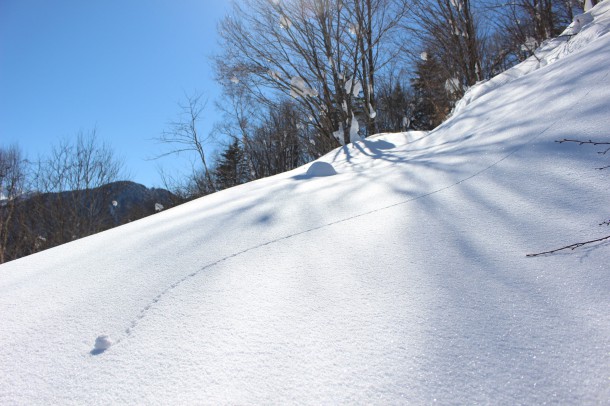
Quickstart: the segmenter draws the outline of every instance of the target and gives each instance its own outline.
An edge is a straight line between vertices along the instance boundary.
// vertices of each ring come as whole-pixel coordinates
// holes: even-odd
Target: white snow
[[[314,89],[309,87],[303,78],[298,76],[293,76],[291,79],[291,90],[290,95],[295,98],[300,97],[318,97],[318,92]]]
[[[525,43],[521,45],[520,49],[523,51],[528,52],[534,51],[538,46],[538,43],[536,39],[532,37],[527,37]]]
[[[460,0],[450,0],[452,6],[458,9],[458,11],[461,11],[463,6],[462,1]]]
[[[461,87],[459,79],[455,78],[449,78],[451,79],[447,79],[444,86],[447,93],[452,94],[456,93],[460,88]]]
[[[287,16],[283,15],[280,18],[279,23],[281,28],[286,29],[290,29],[292,25],[292,22]]]
[[[268,74],[270,75],[273,80],[278,81],[280,80],[282,76],[281,72],[276,71],[272,70],[268,70]]]
[[[360,93],[361,91],[362,93],[362,85],[360,81],[356,80],[355,81],[351,78],[345,82],[345,89],[346,93],[350,94],[350,91],[353,97],[358,97]],[[352,88],[353,85],[353,90]]]
[[[373,119],[377,116],[377,112],[376,112],[373,107],[369,102],[368,105],[368,111],[370,112],[369,115],[370,118]]]
[[[334,138],[343,146],[345,145],[343,124],[341,123],[339,123],[339,129],[334,132],[333,133]]]
[[[350,142],[353,143],[363,140],[359,133],[359,129],[360,130],[358,121],[352,112],[352,115],[350,127]]]
[[[539,57],[558,56],[537,67],[530,59],[501,78],[476,86],[449,120],[432,132],[383,134],[339,148],[318,160],[333,165],[336,176],[306,177],[308,166],[220,192],[115,229],[0,266],[0,404],[568,404],[607,404],[610,397],[610,244],[604,243],[532,259],[524,255],[607,235],[608,228],[597,225],[608,217],[608,172],[593,169],[608,163],[593,147],[554,143],[563,137],[608,140],[610,124],[610,46],[608,0],[591,9],[593,20],[571,39],[549,41],[537,53]],[[113,344],[103,351],[92,348],[101,331]]]
[[[585,25],[593,21],[593,16],[589,13],[585,13],[587,14],[582,14],[575,16],[573,22],[567,28],[562,35],[574,35],[580,32]]]
[[[348,28],[351,35],[358,35],[360,32],[360,28],[357,24],[351,23],[350,23]]]

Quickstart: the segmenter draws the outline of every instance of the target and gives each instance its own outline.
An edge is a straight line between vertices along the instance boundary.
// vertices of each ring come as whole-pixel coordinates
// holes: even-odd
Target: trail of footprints
[[[128,338],[141,320],[145,318],[150,309],[167,294],[183,283],[196,276],[203,271],[230,259],[234,258],[250,251],[301,235],[308,233],[337,224],[345,222],[401,205],[442,192],[478,176],[507,159],[516,152],[532,142],[537,138],[559,122],[559,121],[550,124],[536,136],[529,139],[528,142],[516,147],[501,158],[477,172],[454,183],[436,190],[389,205],[315,227],[262,243],[232,254],[204,266],[188,274],[172,284],[152,299],[129,324],[120,337],[114,342],[106,335],[101,335],[97,337],[93,350],[89,353],[93,355],[97,355],[102,353],[113,345],[117,345],[124,339]]]

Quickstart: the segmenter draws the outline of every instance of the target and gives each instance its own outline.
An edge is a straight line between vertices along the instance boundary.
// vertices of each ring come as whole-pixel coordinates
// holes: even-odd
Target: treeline
[[[303,130],[298,136],[316,144],[312,152],[319,154],[363,136],[383,131],[400,131],[406,128],[429,129],[439,124],[449,113],[454,102],[462,97],[465,89],[502,71],[529,57],[542,42],[559,34],[582,10],[583,2],[570,0],[517,0],[509,2],[486,0],[477,1],[463,0],[241,0],[234,3],[233,10],[219,25],[223,51],[216,59],[217,78],[226,91],[225,120],[232,120],[237,128],[227,134],[242,139],[268,118],[270,112],[290,103]]]
[[[531,56],[544,41],[560,34],[576,15],[583,12],[584,2],[571,0],[518,0],[507,2],[488,0],[414,0],[237,0],[229,15],[218,24],[222,50],[215,60],[216,76],[224,91],[222,101],[216,104],[222,115],[215,134],[228,141],[219,156],[209,164],[203,154],[205,142],[192,127],[187,137],[175,137],[187,124],[196,122],[202,107],[197,97],[188,99],[185,108],[187,118],[162,141],[186,143],[199,153],[202,165],[180,189],[185,198],[196,197],[255,179],[292,169],[337,147],[379,132],[432,129],[445,120],[455,104],[469,87],[509,68]]]
[[[161,189],[151,189],[125,180],[124,165],[109,146],[99,142],[94,131],[88,134],[80,133],[74,141],[63,141],[53,147],[49,155],[34,162],[27,160],[17,146],[0,147],[0,263],[11,260],[106,230],[113,227],[149,215],[178,203],[178,199],[169,192]]]

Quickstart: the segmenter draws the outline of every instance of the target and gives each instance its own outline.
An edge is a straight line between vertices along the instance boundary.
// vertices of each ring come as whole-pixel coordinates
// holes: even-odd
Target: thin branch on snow
[[[574,250],[585,245],[591,244],[603,241],[610,239],[610,235],[601,238],[588,241],[571,244],[563,247],[543,252],[531,254],[526,254],[526,257],[533,257],[542,256],[548,254],[552,254],[560,251],[569,249]],[[586,141],[571,139],[565,139],[554,141],[561,144],[567,142],[576,143],[580,145],[588,144],[596,146],[601,145],[610,145],[610,142],[593,141],[590,139]],[[610,219],[599,224],[600,225],[606,225],[610,226]],[[610,151],[610,147],[605,150],[597,153],[601,154],[605,154]],[[595,169],[602,170],[610,167],[609,165]]]
[[[610,239],[610,235],[608,235],[608,236],[597,239],[584,242],[581,242],[573,244],[559,248],[543,252],[532,254],[527,254],[526,257],[535,257],[544,255],[548,254],[552,254],[560,251],[570,249],[570,250],[574,250],[585,245],[594,243],[599,242]]]
[[[596,146],[599,145],[610,145],[610,142],[601,142],[589,140],[587,141],[578,140],[570,139],[565,139],[561,140],[556,140],[555,142],[559,143],[570,142],[577,143],[580,145],[587,144],[591,144]],[[604,154],[610,150],[610,148],[608,148],[608,149],[600,153]]]
[[[576,143],[580,145],[588,144],[596,146],[601,145],[610,145],[610,142],[605,142],[593,141],[589,139],[588,141],[577,140],[573,139],[565,139],[561,140],[557,140],[554,142],[560,143],[569,142]],[[610,147],[608,147],[608,148],[602,151],[598,151],[598,154],[605,155],[609,150],[610,152]],[[595,169],[599,170],[603,170],[609,168],[610,168],[610,164],[602,167],[596,168]]]

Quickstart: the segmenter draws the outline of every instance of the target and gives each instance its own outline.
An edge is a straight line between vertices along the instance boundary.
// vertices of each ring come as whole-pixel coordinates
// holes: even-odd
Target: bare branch
[[[310,119],[308,125],[314,125],[321,143],[332,148],[339,144],[334,135],[337,129],[343,128],[342,143],[349,142],[351,123],[359,107],[358,94],[354,95],[356,80],[360,82],[367,101],[364,105],[366,124],[372,124],[375,92],[374,76],[399,50],[388,39],[398,34],[399,22],[406,14],[410,2],[403,0],[352,0],[346,1],[328,0],[320,1],[298,0],[291,2],[271,2],[267,0],[245,0],[234,4],[233,14],[221,22],[220,33],[223,40],[223,54],[216,59],[219,79],[230,93],[233,87],[241,87],[255,99],[268,106],[278,99],[278,92],[292,96],[301,113]]]
[[[591,244],[599,242],[610,239],[610,235],[597,239],[592,240],[573,244],[559,248],[543,252],[532,254],[527,254],[526,257],[534,257],[541,256],[558,252],[564,250],[574,250],[585,245]]]
[[[587,144],[595,146],[602,145],[610,145],[610,142],[602,141],[594,141],[590,139],[587,141],[572,139],[564,139],[560,140],[557,140],[554,142],[561,143],[559,144],[568,142],[571,143],[576,143],[579,145],[583,145]],[[603,155],[605,155],[609,150],[610,152],[610,147],[602,151],[598,151],[598,154]],[[610,168],[610,164],[605,166],[596,168],[595,169],[599,170],[603,170],[609,168]]]
[[[594,141],[590,140],[586,141],[571,139],[563,139],[561,140],[557,140],[554,142],[561,143],[570,142],[580,144],[578,145],[590,144],[595,146],[600,145],[610,145],[610,142],[604,142]],[[605,151],[599,153],[605,154],[610,148]]]
[[[202,100],[203,95],[201,93],[193,95],[185,95],[186,101],[178,103],[180,110],[179,118],[169,123],[169,129],[162,132],[160,136],[155,139],[157,142],[170,145],[169,151],[157,155],[152,159],[158,159],[172,155],[179,155],[186,152],[194,152],[197,156],[200,163],[203,169],[204,178],[209,191],[214,191],[214,183],[211,177],[205,150],[206,144],[210,140],[210,136],[202,137],[199,132],[199,123],[202,118],[203,112],[207,105],[207,99]],[[193,177],[197,171],[193,169]]]

